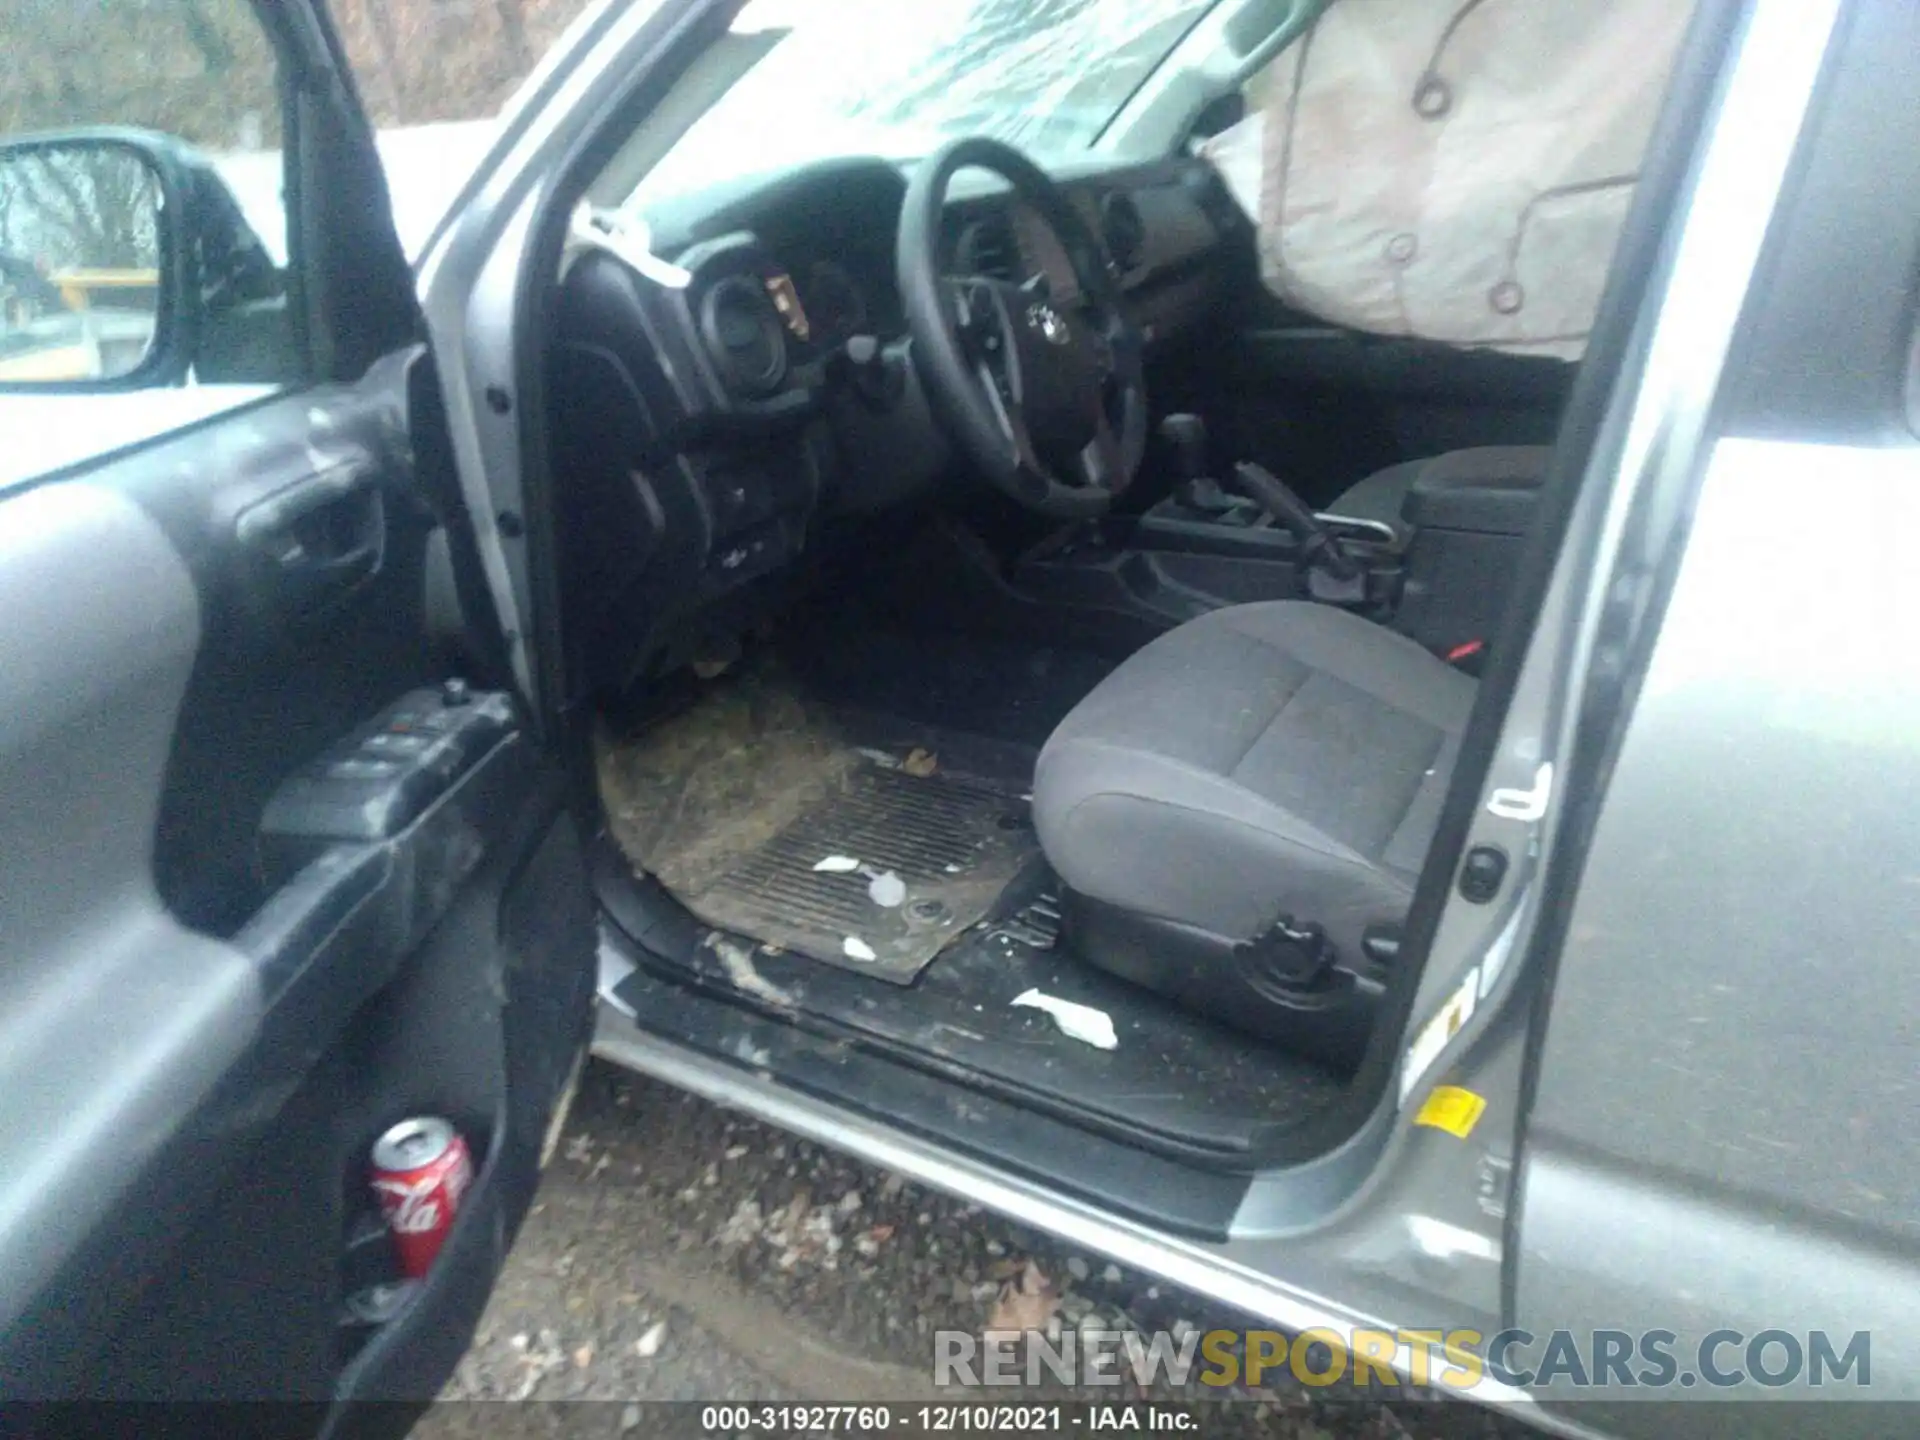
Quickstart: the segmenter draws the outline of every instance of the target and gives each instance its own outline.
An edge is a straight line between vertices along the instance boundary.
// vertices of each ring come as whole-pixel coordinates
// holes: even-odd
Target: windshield
[[[923,156],[955,136],[984,133],[1043,157],[1086,150],[1139,86],[1217,0],[753,0],[734,21],[733,32],[775,37],[772,49],[726,91],[640,184],[632,199],[638,206],[735,177],[829,156],[867,154],[903,159]]]

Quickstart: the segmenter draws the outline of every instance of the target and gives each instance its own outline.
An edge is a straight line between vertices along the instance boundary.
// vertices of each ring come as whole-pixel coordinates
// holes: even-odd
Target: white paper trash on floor
[[[906,902],[908,891],[907,886],[897,873],[890,871],[874,873],[870,872],[869,898],[876,905],[887,909],[897,908]]]
[[[1046,994],[1036,989],[1029,989],[1014,999],[1012,1005],[1039,1009],[1052,1015],[1062,1031],[1070,1037],[1105,1050],[1117,1049],[1117,1036],[1112,1020],[1106,1013],[1095,1008]]]

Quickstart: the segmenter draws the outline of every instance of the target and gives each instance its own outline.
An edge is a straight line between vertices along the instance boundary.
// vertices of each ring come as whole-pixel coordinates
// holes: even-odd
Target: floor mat
[[[1025,821],[1036,735],[1096,677],[1089,661],[1070,687],[1051,663],[1010,666],[972,696],[978,710],[1018,689],[1027,703],[987,724],[969,711],[966,734],[915,718],[938,708],[940,656],[900,657],[930,682],[920,691],[891,674],[888,689],[869,675],[893,647],[871,642],[804,667],[769,665],[704,686],[690,708],[621,740],[603,732],[599,760],[610,831],[627,863],[649,872],[694,918],[659,955],[668,971],[714,993],[750,999],[990,1092],[1159,1152],[1239,1163],[1308,1130],[1346,1093],[1341,1079],[1264,1041],[1237,1033],[1094,968],[1056,943],[1060,916],[1051,878],[1029,828],[1001,829],[1000,815]],[[913,931],[912,916],[872,905],[869,874],[814,872],[818,861],[837,854],[901,879],[911,899],[936,899],[953,909],[951,923]],[[1118,1033],[1118,1049],[1102,1050],[1065,1035],[1049,1015],[1011,1003],[1029,988],[1106,1012]],[[916,777],[901,766],[916,747],[933,758],[932,775]],[[876,962],[857,962],[844,953],[849,935],[873,949]],[[650,933],[644,914],[631,915],[629,934]]]
[[[603,736],[599,764],[612,830],[630,860],[651,873],[702,921],[770,946],[905,986],[957,936],[989,915],[1003,892],[1039,854],[1022,796],[1004,782],[956,771],[943,763],[932,731],[925,746],[864,750],[827,711],[806,703],[776,679],[756,674],[720,685],[689,711],[629,741]]]
[[[689,906],[707,922],[810,957],[908,985],[954,936],[985,918],[1037,848],[1022,802],[958,778],[914,775],[863,759],[833,792],[734,868]],[[839,862],[831,872],[819,869],[822,861]]]

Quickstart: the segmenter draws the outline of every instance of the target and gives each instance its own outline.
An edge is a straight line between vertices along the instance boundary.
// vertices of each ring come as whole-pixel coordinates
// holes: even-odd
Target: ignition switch
[[[1490,902],[1498,893],[1509,867],[1509,859],[1505,851],[1495,845],[1480,845],[1470,850],[1466,856],[1459,875],[1459,892],[1470,903],[1483,904]]]

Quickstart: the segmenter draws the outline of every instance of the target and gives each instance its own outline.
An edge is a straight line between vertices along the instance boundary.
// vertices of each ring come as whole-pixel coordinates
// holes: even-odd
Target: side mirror
[[[137,387],[161,382],[173,331],[178,330],[182,245],[170,228],[180,209],[162,165],[140,144],[102,136],[52,135],[0,144],[0,384],[10,388]]]
[[[285,280],[209,159],[170,137],[140,130],[101,129],[54,132],[0,141],[0,391],[130,391],[199,380],[278,380],[291,369]]]

